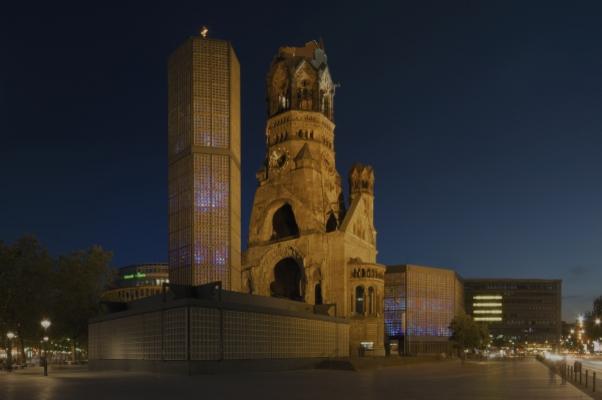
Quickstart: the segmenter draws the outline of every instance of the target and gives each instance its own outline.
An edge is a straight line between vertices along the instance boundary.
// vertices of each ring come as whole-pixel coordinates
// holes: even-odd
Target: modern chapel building
[[[414,265],[393,265],[387,267],[385,278],[385,295],[384,299],[385,319],[385,331],[393,350],[401,354],[412,355],[423,353],[437,354],[442,353],[450,353],[452,349],[449,339],[451,332],[449,328],[453,317],[464,310],[464,296],[462,279],[454,270]]]

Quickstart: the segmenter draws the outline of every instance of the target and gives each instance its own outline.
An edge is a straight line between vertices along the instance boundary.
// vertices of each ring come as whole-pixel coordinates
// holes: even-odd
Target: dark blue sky
[[[343,178],[355,160],[374,165],[376,176],[375,210],[380,263],[411,263],[454,268],[465,277],[535,277],[564,279],[565,319],[590,308],[593,297],[602,293],[602,7],[594,2],[368,2],[363,7],[350,2],[306,3],[198,2],[165,2],[164,7],[142,3],[111,8],[83,5],[65,7],[52,3],[3,6],[0,22],[0,240],[11,241],[26,233],[35,233],[55,254],[97,243],[114,252],[114,265],[166,260],[166,60],[171,51],[202,24],[210,25],[212,36],[232,40],[242,66],[243,164],[243,230],[245,237],[256,182],[254,176],[264,156],[265,93],[264,78],[272,58],[280,45],[302,45],[306,40],[324,38],[334,80],[340,83],[335,102],[337,167]]]

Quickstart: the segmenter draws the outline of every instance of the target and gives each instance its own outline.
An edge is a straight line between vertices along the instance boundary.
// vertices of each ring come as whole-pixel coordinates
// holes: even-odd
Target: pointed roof
[[[314,159],[310,151],[307,143],[305,143],[301,149],[295,157],[295,161],[297,161],[305,159]]]

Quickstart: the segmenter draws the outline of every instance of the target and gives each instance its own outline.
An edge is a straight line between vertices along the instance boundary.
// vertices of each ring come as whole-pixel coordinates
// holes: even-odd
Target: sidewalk
[[[48,377],[41,376],[41,370],[36,368],[0,377],[0,400],[25,400],[42,398],[46,400],[135,400],[188,399],[193,393],[202,394],[202,398],[234,398],[270,400],[326,400],[338,398],[348,400],[385,399],[442,400],[591,400],[591,398],[535,360],[517,361],[469,361],[463,364],[458,361],[429,362],[423,358],[405,359],[391,361],[384,359],[360,360],[364,367],[356,372],[329,370],[303,370],[262,373],[248,371],[232,374],[183,376],[179,375],[144,374],[118,371],[96,372],[80,368],[51,370]]]

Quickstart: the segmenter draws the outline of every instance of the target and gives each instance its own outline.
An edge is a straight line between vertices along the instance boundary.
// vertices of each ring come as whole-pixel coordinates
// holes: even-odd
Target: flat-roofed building
[[[120,268],[115,279],[103,294],[102,299],[106,301],[127,302],[140,299],[161,293],[163,283],[169,283],[167,263],[149,263],[147,264],[138,264],[130,265]]]
[[[521,342],[557,344],[560,339],[562,325],[561,320],[561,280],[533,279],[466,279],[464,283],[466,307],[466,311],[476,321],[488,323],[490,333],[495,336],[501,335],[510,340]]]
[[[463,310],[463,292],[462,279],[454,270],[413,265],[395,265],[387,267],[385,278],[385,326],[386,334],[391,342],[398,345],[398,351],[403,354],[436,353],[448,353],[452,351],[449,339],[451,333],[449,327],[453,317]]]

